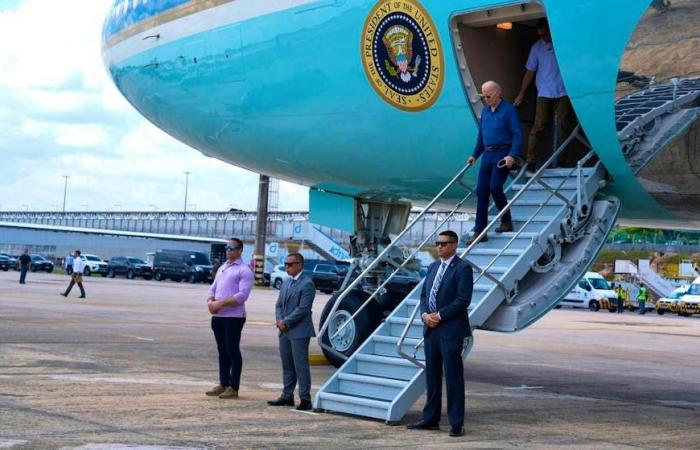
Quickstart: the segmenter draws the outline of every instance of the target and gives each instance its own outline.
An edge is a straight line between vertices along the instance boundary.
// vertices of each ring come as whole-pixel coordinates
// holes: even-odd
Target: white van
[[[585,275],[567,295],[560,301],[560,305],[582,308],[587,308],[593,311],[597,311],[602,308],[607,309],[612,312],[617,311],[617,295],[611,288],[603,276],[594,272],[587,272]]]
[[[682,316],[688,316],[694,314],[700,314],[700,278],[698,276],[690,286],[687,292],[680,300],[678,306],[678,314]]]

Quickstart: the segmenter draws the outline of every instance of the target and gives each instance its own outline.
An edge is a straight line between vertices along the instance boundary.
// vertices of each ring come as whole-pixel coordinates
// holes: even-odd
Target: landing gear
[[[352,355],[380,323],[382,315],[378,304],[373,301],[352,320],[352,316],[358,311],[369,295],[360,290],[353,290],[343,299],[335,312],[332,316],[326,333],[322,337],[322,342],[327,346],[331,346],[334,350],[347,356]],[[342,357],[327,349],[323,348],[323,352],[328,361],[336,367],[340,367],[345,361]],[[336,293],[329,300],[324,307],[321,317],[321,323],[325,323],[334,304],[340,293]],[[335,336],[339,329],[350,320],[353,322],[346,326]]]

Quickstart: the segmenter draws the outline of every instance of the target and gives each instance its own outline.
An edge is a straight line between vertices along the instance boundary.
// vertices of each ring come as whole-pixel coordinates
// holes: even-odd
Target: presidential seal
[[[438,32],[427,12],[417,0],[405,0],[399,1],[381,0],[373,8],[364,25],[361,45],[363,66],[370,83],[377,93],[387,102],[397,108],[407,111],[420,111],[429,108],[439,97],[444,79],[444,60]]]

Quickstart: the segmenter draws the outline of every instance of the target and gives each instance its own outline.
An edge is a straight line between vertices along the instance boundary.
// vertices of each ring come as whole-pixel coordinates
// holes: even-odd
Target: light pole
[[[190,171],[185,171],[186,178],[185,197],[184,202],[184,206],[183,211],[186,212],[187,210],[188,190],[189,181],[189,177],[191,173]]]
[[[68,179],[71,177],[68,175],[63,175],[64,179],[65,179],[64,184],[64,191],[63,200],[62,213],[65,213],[66,207],[66,201],[67,189]]]

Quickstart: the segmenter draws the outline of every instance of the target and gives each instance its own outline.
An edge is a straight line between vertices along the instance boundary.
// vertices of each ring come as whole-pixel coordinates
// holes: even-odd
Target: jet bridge
[[[472,266],[474,273],[473,295],[468,311],[471,326],[476,329],[509,332],[520,330],[532,324],[555,306],[585,272],[601,249],[616,220],[620,205],[616,198],[597,198],[597,193],[605,184],[606,172],[600,162],[594,162],[594,153],[577,129],[533,176],[527,176],[523,168],[506,190],[514,224],[514,232],[497,234],[493,231],[506,211],[498,212],[492,204],[489,224],[480,237],[489,232],[487,242],[472,244],[458,254]],[[325,353],[346,361],[322,387],[315,398],[315,409],[340,412],[381,419],[388,423],[400,420],[425,390],[423,338],[424,325],[419,317],[421,282],[393,311],[368,339],[350,356],[333,349],[334,341],[354,331],[355,320],[392,277],[387,278],[354,314],[334,315],[342,302],[392,247],[416,224],[415,219],[336,300],[319,333],[319,342]],[[590,152],[573,168],[552,168],[558,156],[575,138],[588,147]],[[430,209],[448,189],[458,184],[470,166],[466,166],[425,209]],[[466,188],[465,196],[453,209],[443,223],[447,223],[472,193]],[[463,356],[467,357],[473,344],[472,337],[465,344]],[[439,226],[414,253],[441,230]],[[396,272],[406,265],[414,255],[408,255]]]

